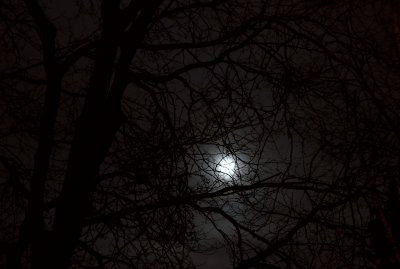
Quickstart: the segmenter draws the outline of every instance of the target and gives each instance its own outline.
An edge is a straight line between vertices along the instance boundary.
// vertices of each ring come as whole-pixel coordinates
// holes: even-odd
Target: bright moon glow
[[[226,156],[222,158],[217,165],[216,169],[219,175],[225,179],[227,180],[232,178],[234,175],[237,168],[236,164],[235,159],[230,156]]]

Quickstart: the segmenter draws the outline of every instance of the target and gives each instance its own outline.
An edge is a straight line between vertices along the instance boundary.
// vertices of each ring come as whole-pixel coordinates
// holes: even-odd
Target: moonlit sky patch
[[[237,171],[237,164],[235,158],[233,157],[234,156],[221,154],[218,158],[219,158],[219,160],[216,165],[216,171],[219,177],[225,180],[230,180],[234,178]]]

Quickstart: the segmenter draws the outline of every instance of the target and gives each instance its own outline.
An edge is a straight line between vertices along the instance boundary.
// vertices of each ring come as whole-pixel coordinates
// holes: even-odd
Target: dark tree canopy
[[[400,6],[394,1],[262,0],[190,0],[104,1],[4,0],[0,2],[0,215],[0,268],[210,268],[207,258],[223,254],[232,268],[400,268],[400,204],[398,191],[400,166]]]

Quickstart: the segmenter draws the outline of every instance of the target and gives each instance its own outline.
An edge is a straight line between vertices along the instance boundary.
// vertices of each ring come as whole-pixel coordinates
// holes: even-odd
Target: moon
[[[232,180],[234,177],[236,173],[237,169],[237,164],[235,158],[229,155],[224,155],[226,156],[221,156],[221,159],[217,162],[216,169],[218,175],[225,180]]]

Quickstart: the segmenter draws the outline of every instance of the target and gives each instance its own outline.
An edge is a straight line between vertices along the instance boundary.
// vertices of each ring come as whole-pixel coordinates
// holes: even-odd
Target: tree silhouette
[[[393,1],[312,1],[290,0],[255,1],[230,0],[184,1],[96,1],[60,3],[56,1],[6,0],[0,2],[1,27],[0,120],[0,206],[0,260],[5,268],[200,268],[207,255],[219,249],[227,251],[232,268],[385,268],[398,262],[398,232],[399,124],[399,84],[398,7]]]

